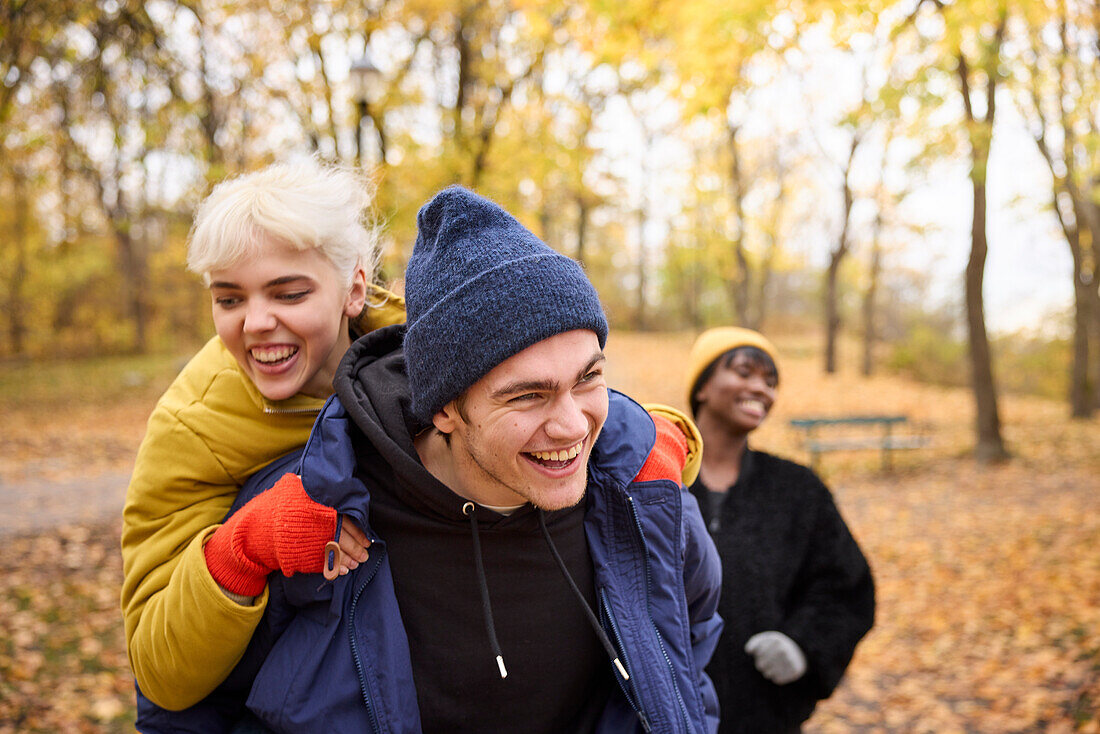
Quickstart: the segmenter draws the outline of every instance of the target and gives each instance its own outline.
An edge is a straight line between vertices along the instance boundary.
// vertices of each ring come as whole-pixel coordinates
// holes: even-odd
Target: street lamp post
[[[373,63],[367,53],[362,57],[353,62],[349,70],[349,79],[351,86],[351,98],[356,106],[357,117],[356,134],[356,160],[358,165],[362,165],[363,159],[363,124],[369,113],[369,105],[377,103],[382,91],[382,73]],[[379,141],[381,162],[385,160],[385,148],[381,130],[377,130]]]

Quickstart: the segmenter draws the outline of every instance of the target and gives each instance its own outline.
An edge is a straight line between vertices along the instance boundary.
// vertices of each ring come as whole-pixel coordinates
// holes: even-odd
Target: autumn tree
[[[973,217],[971,233],[971,251],[966,270],[966,306],[972,379],[976,403],[977,442],[976,453],[979,458],[997,460],[1005,458],[1007,454],[1001,434],[997,394],[985,317],[983,289],[985,264],[988,253],[986,179],[996,109],[1000,56],[1008,18],[1007,7],[997,8],[992,34],[986,34],[975,53],[977,74],[972,76],[972,65],[965,50],[959,44],[956,69],[962,96],[970,148],[971,166],[970,176],[973,190]],[[976,109],[978,99],[984,102],[984,113]]]
[[[119,266],[120,285],[127,316],[133,326],[132,349],[143,353],[147,348],[152,288],[149,280],[148,253],[156,245],[163,232],[150,215],[157,187],[153,180],[158,174],[150,165],[153,157],[162,149],[170,128],[173,98],[171,79],[175,72],[165,49],[165,31],[141,2],[130,2],[90,15],[73,33],[74,42],[79,35],[91,42],[85,55],[73,48],[78,58],[78,70],[56,87],[58,103],[67,114],[59,128],[67,153],[73,157],[74,168],[89,190],[114,238]]]
[[[898,190],[893,190],[881,176],[871,196],[874,206],[874,213],[867,237],[868,243],[865,266],[866,274],[866,285],[861,295],[861,373],[867,377],[874,373],[876,345],[884,339],[886,326],[883,312],[883,279],[887,272],[886,261],[887,254],[895,248],[899,238],[907,235],[928,236],[930,228],[922,224],[917,224],[903,219],[899,210],[901,205],[916,186],[916,182],[912,182]],[[894,147],[893,138],[888,130],[881,147],[882,163],[880,167],[884,169]]]
[[[517,211],[530,211],[537,222],[535,231],[550,245],[584,263],[590,259],[594,236],[593,213],[610,203],[607,193],[619,190],[622,184],[597,163],[599,139],[606,129],[608,103],[637,87],[616,70],[624,57],[607,46],[603,26],[590,15],[584,2],[562,3],[554,14],[554,37],[539,67],[532,72],[520,104],[513,104],[503,123],[507,132],[498,136],[487,183],[507,201],[509,196],[506,182],[518,183]]]
[[[855,157],[865,134],[863,130],[857,128],[852,131],[846,157],[840,167],[842,208],[840,217],[841,226],[834,245],[829,254],[829,259],[825,272],[825,287],[823,291],[823,312],[825,328],[824,371],[831,374],[836,372],[836,344],[841,322],[838,298],[838,278],[841,265],[852,248],[852,230],[851,217],[854,195],[851,179]]]
[[[1005,1],[961,0],[946,5],[942,0],[919,0],[915,10],[904,23],[904,32],[913,29],[923,37],[930,49],[931,59],[916,81],[924,86],[926,100],[943,103],[947,101],[935,91],[952,76],[962,104],[961,128],[957,132],[967,153],[972,197],[971,245],[964,281],[971,387],[975,401],[976,455],[980,460],[995,461],[1008,457],[1003,440],[990,345],[986,324],[983,290],[986,260],[988,255],[986,182],[1002,69],[1002,49],[1005,41],[1009,17],[1008,5]]]
[[[5,257],[6,308],[8,342],[11,355],[20,356],[26,352],[27,322],[29,306],[25,292],[31,259],[31,209],[28,176],[24,166],[9,164],[7,180],[1,189],[10,205],[7,209],[11,216],[11,222],[7,223],[10,234],[6,247],[10,252],[10,261]]]
[[[1058,0],[1039,4],[1027,25],[1030,63],[1022,67],[1015,81],[1016,96],[1027,117],[1038,148],[1052,175],[1051,205],[1071,254],[1074,301],[1073,348],[1069,395],[1071,415],[1076,418],[1089,418],[1100,405],[1100,205],[1100,169],[1092,153],[1100,139],[1100,128],[1093,101],[1099,91],[1096,73],[1100,59],[1100,48],[1096,44],[1095,9],[1079,3]]]
[[[4,253],[3,283],[8,347],[11,354],[22,355],[27,349],[29,304],[26,287],[32,260],[32,240],[36,219],[33,207],[36,191],[35,182],[42,176],[33,174],[33,169],[44,162],[39,154],[46,140],[36,129],[44,122],[40,106],[33,103],[36,95],[34,66],[49,65],[61,53],[55,39],[63,24],[61,13],[73,11],[70,3],[58,3],[57,13],[39,3],[13,0],[0,3],[0,84],[0,152],[2,156],[0,184],[3,188],[7,214],[3,219],[5,234],[0,252]]]
[[[889,22],[876,14],[852,15],[840,17],[830,25],[835,45],[859,79],[859,87],[846,104],[840,120],[830,129],[843,134],[844,144],[835,154],[827,155],[839,176],[839,228],[830,250],[824,276],[822,312],[825,332],[824,371],[830,374],[837,370],[837,342],[842,323],[840,303],[840,271],[855,246],[856,223],[852,219],[857,196],[867,195],[854,189],[857,155],[877,133],[885,132],[896,113],[896,100],[892,99],[891,86],[896,51],[887,40]],[[881,265],[878,237],[881,231],[881,212],[877,212],[871,225],[870,286],[863,300],[864,334],[864,369],[868,371],[873,333],[874,299],[878,272]],[[871,204],[878,205],[877,196],[870,195]]]
[[[752,232],[753,216],[746,207],[754,189],[768,180],[753,168],[768,157],[753,155],[762,146],[774,150],[777,143],[752,137],[747,127],[753,112],[753,69],[782,66],[781,50],[792,44],[798,33],[793,13],[776,4],[751,2],[732,5],[712,0],[690,0],[669,8],[670,35],[675,39],[675,67],[684,83],[685,113],[720,121],[720,128],[713,133],[722,145],[718,158],[723,162],[727,204],[717,209],[728,252],[721,260],[728,263],[726,273],[727,289],[737,323],[759,329],[766,309],[761,299],[766,292],[775,249],[781,246],[777,227],[757,233]],[[765,252],[758,256],[750,243],[755,233],[765,241]],[[779,221],[781,210],[774,210],[758,222]],[[772,181],[783,178],[784,166],[777,166]]]

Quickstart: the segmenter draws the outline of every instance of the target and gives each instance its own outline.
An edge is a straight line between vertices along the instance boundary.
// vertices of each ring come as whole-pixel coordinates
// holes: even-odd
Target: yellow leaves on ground
[[[117,551],[118,525],[112,522],[103,526],[64,528],[53,535],[7,539],[0,548],[0,733],[29,732],[133,732],[133,685],[125,654],[118,605],[121,564]]]
[[[897,478],[846,481],[834,487],[838,503],[873,564],[878,592],[877,626],[863,642],[842,688],[815,713],[808,731],[1030,732],[1095,721],[1100,709],[1100,497],[1095,476],[1059,469],[1036,474],[1014,464],[980,472],[967,462],[957,461]]]

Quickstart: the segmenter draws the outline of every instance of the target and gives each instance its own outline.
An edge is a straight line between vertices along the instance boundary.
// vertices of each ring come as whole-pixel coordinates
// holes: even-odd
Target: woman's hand
[[[353,570],[369,558],[370,540],[347,516],[342,516],[338,540],[328,542],[325,547],[325,557],[323,573],[324,577],[330,581]]]
[[[806,673],[807,663],[804,653],[791,638],[779,631],[767,631],[753,635],[746,643],[744,650],[754,657],[755,666],[764,677],[778,685],[785,685],[796,681]]]
[[[337,513],[335,509],[316,502],[306,493],[299,476],[289,473],[282,476],[274,486],[251,499],[212,534],[204,549],[208,569],[219,586],[237,596],[253,597],[262,593],[269,573],[277,570],[289,577],[296,573],[332,573],[332,578],[355,568],[367,558],[368,538],[345,517],[339,524],[341,533],[337,534]]]

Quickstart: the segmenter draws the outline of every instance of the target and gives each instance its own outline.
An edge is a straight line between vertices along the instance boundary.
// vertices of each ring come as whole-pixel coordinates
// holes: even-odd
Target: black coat
[[[720,734],[796,732],[813,711],[817,701],[828,697],[838,684],[859,640],[872,627],[874,615],[874,586],[869,566],[839,513],[827,488],[809,468],[760,452],[747,450],[738,482],[723,495],[714,496],[699,480],[691,488],[698,500],[723,562],[723,587],[719,611],[726,625],[707,671],[716,685],[721,707]],[[806,675],[791,684],[779,687],[762,677],[743,645],[755,633],[776,629],[793,639],[805,654],[808,665]]]

